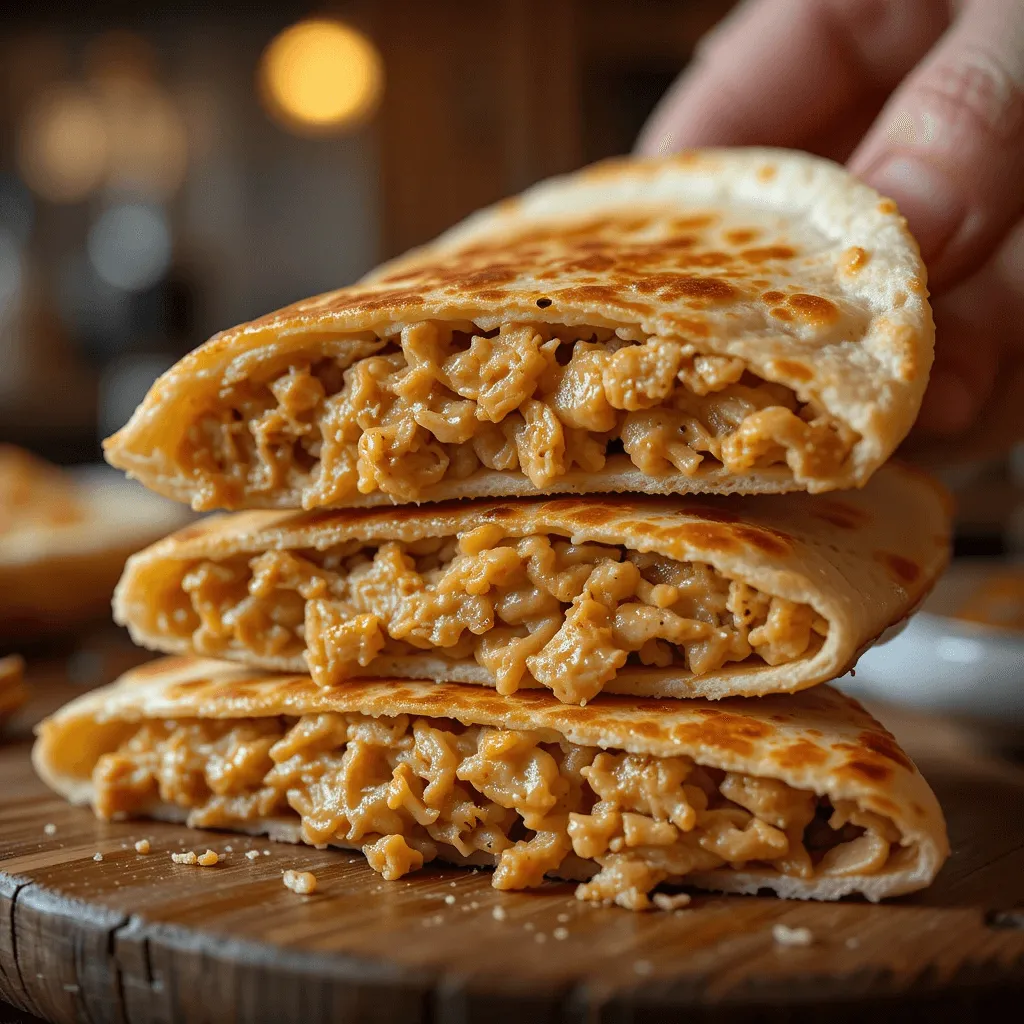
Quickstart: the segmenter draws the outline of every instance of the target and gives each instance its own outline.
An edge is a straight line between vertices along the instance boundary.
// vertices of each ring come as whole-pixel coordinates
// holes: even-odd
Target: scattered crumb
[[[150,853],[151,849],[151,845],[149,839],[141,839],[134,844],[134,847],[137,853],[145,855]]]
[[[474,900],[468,904],[468,909],[475,910],[479,909],[480,905],[478,901]]]
[[[497,906],[492,909],[492,917],[498,921],[503,921],[507,919],[507,914],[504,908],[500,906]]]
[[[791,928],[783,924],[775,924],[772,929],[772,935],[775,943],[785,946],[804,947],[809,946],[814,942],[814,937],[811,931],[806,927]]]
[[[685,893],[680,893],[675,895],[671,895],[663,893],[655,893],[652,898],[653,902],[658,909],[665,911],[677,910],[688,906],[691,902],[691,896]]]
[[[101,862],[104,858],[102,852],[96,852],[93,856],[93,860],[97,862]]]
[[[204,867],[216,865],[219,862],[220,858],[218,854],[210,849],[207,849],[202,855],[198,856],[197,861],[199,865]]]
[[[568,923],[570,919],[570,914],[562,912],[558,914],[556,920],[560,923]]]
[[[456,881],[452,881],[449,883],[450,887],[454,888],[458,886]]]
[[[264,857],[265,856],[270,856],[272,852],[268,849],[264,849],[262,852]]]
[[[845,944],[846,948],[850,949],[854,949],[858,948],[860,944],[860,939],[854,936],[850,936],[845,940]]]
[[[452,905],[456,903],[456,897],[451,894],[444,896],[444,902],[448,905]]]
[[[523,926],[524,930],[531,931],[535,930],[535,924],[530,921],[526,921]]]
[[[535,936],[535,942],[539,944],[545,943],[547,940],[547,935],[542,932],[538,932]]]
[[[642,976],[647,976],[651,974],[653,970],[653,964],[648,960],[638,960],[634,962],[633,968],[635,973]]]
[[[245,853],[246,858],[251,861],[256,859],[260,856],[259,851],[255,850],[250,850]]]
[[[194,851],[188,851],[183,853],[171,853],[171,861],[176,864],[196,865],[198,858]]]
[[[562,941],[568,938],[570,932],[564,927],[556,927],[553,931],[552,935],[555,940]]]
[[[283,882],[286,887],[297,894],[306,895],[314,893],[317,887],[317,879],[311,872],[297,871],[290,869],[283,873]]]
[[[233,847],[230,845],[225,845],[224,849],[226,853],[230,853],[233,852]]]
[[[53,823],[48,823],[44,825],[44,834],[48,836],[52,836],[56,834],[57,830],[57,826]]]

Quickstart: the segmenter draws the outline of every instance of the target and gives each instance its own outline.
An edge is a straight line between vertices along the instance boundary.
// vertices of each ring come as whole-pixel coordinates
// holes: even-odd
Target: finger
[[[916,427],[917,433],[944,436],[961,434],[977,420],[990,418],[992,395],[1001,388],[1006,369],[1024,357],[1024,281],[1019,268],[1024,265],[1024,221],[1020,221],[1009,235],[993,259],[973,277],[936,299],[934,306],[937,344],[935,364]],[[1019,405],[1020,395],[1013,400]]]
[[[1024,209],[1024,12],[1022,0],[979,0],[965,5],[960,17],[928,56],[895,93],[850,162],[851,169],[897,203],[919,241],[933,288],[947,287],[979,266]]]
[[[638,139],[638,151],[654,155],[695,145],[756,144],[798,146],[833,123],[866,92],[892,89],[937,40],[949,22],[949,0],[746,0],[700,46],[693,66],[669,90]]]

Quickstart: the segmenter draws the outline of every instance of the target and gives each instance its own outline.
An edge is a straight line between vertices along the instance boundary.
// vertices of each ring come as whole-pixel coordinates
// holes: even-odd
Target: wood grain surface
[[[695,896],[691,908],[671,913],[637,914],[579,904],[569,885],[555,884],[526,895],[491,890],[488,873],[431,868],[397,883],[384,882],[357,856],[143,822],[105,824],[55,798],[31,774],[26,729],[31,719],[76,691],[62,662],[33,667],[37,698],[0,753],[0,997],[11,1005],[0,1020],[20,1021],[28,1013],[54,1022],[310,1021],[331,1020],[416,1021],[854,1020],[898,1010],[901,1020],[980,1019],[1024,994],[1024,896],[1024,768],[988,753],[974,735],[947,721],[881,711],[921,765],[947,811],[954,854],[935,886],[925,893],[876,906],[852,899],[834,904],[791,903],[768,897]],[[71,675],[88,684],[118,672],[140,655],[114,643],[70,656]],[[316,895],[297,896],[281,884],[285,868],[311,870],[320,881]],[[206,868],[171,863],[171,852],[209,848],[222,855],[221,864]],[[808,947],[781,946],[772,937],[775,924],[809,928],[815,941]],[[145,837],[152,843],[149,855],[135,853],[134,842]]]

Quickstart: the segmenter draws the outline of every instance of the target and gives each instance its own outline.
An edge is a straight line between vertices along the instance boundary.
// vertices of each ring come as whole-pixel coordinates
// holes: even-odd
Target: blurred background
[[[549,175],[629,148],[641,124],[705,31],[732,5],[722,0],[495,0],[357,0],[353,2],[65,3],[4,4],[0,54],[0,439],[21,444],[61,464],[97,460],[99,439],[122,424],[156,375],[213,332],[310,294],[350,282],[380,260],[428,239],[474,209]]]
[[[156,375],[213,332],[318,291],[350,282],[378,261],[428,239],[474,209],[548,176],[631,148],[635,134],[700,39],[732,5],[728,0],[362,0],[319,4],[288,2],[35,2],[3,5],[0,35],[0,436],[63,464],[99,460],[99,439],[123,424]],[[962,493],[959,551],[995,555],[1024,538],[1020,509],[1024,459],[997,458],[959,472],[954,482]]]

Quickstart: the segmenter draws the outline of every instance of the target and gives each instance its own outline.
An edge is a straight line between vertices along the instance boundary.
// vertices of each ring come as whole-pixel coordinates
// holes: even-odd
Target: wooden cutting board
[[[642,915],[579,904],[568,885],[555,884],[532,894],[497,893],[485,872],[431,869],[395,883],[384,882],[357,856],[147,823],[104,824],[50,795],[30,771],[28,740],[15,737],[0,752],[0,998],[54,1022],[258,1021],[308,1023],[321,1020],[432,1021],[852,1020],[899,1011],[900,1021],[985,1015],[1024,994],[1024,907],[1024,768],[986,753],[969,734],[945,720],[882,713],[930,777],[947,812],[954,854],[931,891],[878,906],[854,900],[831,904],[800,904],[764,897],[696,896],[690,909]],[[53,668],[37,673],[37,713],[73,691],[62,672]],[[320,884],[315,896],[297,896],[281,884],[285,867],[314,871]],[[216,867],[174,865],[170,853],[211,848],[223,857]],[[119,671],[135,654],[101,650],[90,663],[92,676]],[[772,939],[776,924],[811,930],[810,946],[786,946]],[[136,854],[133,843],[146,837],[150,854]]]

